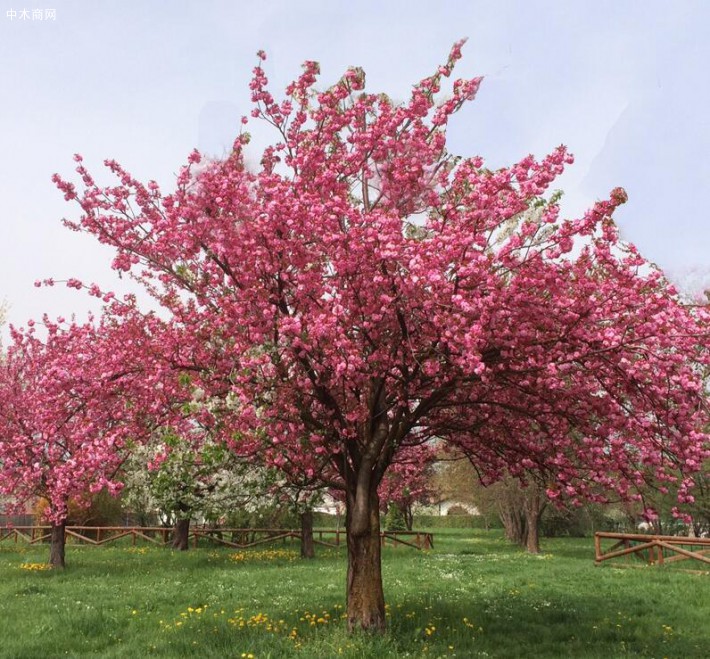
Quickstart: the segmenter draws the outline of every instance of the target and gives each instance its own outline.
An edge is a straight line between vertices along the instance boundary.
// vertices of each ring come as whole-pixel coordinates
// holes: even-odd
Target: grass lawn
[[[345,581],[345,557],[342,550],[322,550],[316,561],[300,561],[297,545],[276,545],[270,550],[243,552],[205,547],[183,553],[152,547],[67,547],[67,570],[60,572],[26,568],[46,562],[49,548],[0,543],[0,657],[32,658],[78,656],[105,657],[351,657],[599,657],[710,658],[710,576],[686,574],[670,568],[623,569],[593,566],[593,539],[543,539],[543,555],[531,557],[508,545],[497,532],[436,530],[434,551],[424,552],[402,548],[384,550],[384,569],[389,629],[384,637],[348,636],[342,619]]]

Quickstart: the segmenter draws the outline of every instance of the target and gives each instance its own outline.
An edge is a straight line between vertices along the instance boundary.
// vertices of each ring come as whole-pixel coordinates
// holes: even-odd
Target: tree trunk
[[[301,558],[311,559],[315,557],[313,533],[313,511],[309,509],[300,514],[301,534]]]
[[[347,610],[348,630],[351,632],[359,629],[372,632],[383,632],[385,628],[385,610],[381,568],[380,521],[379,500],[376,487],[371,487],[368,493],[360,492],[357,501],[354,493],[347,493],[346,522],[348,557],[347,584]]]
[[[402,512],[406,527],[407,530],[411,532],[413,529],[413,512],[411,504],[403,504],[402,508]]]
[[[527,522],[526,526],[527,534],[525,547],[527,552],[533,554],[540,554],[539,533],[539,513],[535,514],[526,510],[526,518]]]
[[[51,530],[51,539],[49,565],[53,568],[65,568],[65,532],[66,520],[58,524],[52,523]]]
[[[536,554],[540,554],[539,533],[539,526],[542,513],[544,509],[544,505],[540,491],[536,489],[527,493],[524,505],[525,524],[527,532],[525,546],[528,553]]]
[[[176,522],[173,533],[172,548],[177,550],[184,551],[188,550],[189,542],[189,534],[190,518],[186,519],[178,519]]]
[[[498,501],[498,509],[499,517],[504,528],[505,535],[508,540],[523,547],[526,546],[528,535],[524,516],[518,506],[508,501]]]

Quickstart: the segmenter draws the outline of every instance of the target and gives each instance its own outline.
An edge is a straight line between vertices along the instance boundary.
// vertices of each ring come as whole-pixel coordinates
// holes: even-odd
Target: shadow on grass
[[[643,614],[650,603],[645,599],[629,601],[621,589],[615,597],[607,593],[598,596],[567,594],[555,596],[523,588],[494,596],[478,596],[473,591],[468,601],[449,602],[425,596],[404,598],[391,604],[390,633],[402,653],[411,652],[417,647],[429,654],[454,649],[458,656],[520,657],[603,658],[627,656],[640,657],[666,657],[707,658],[710,638],[704,624],[705,616],[699,614],[697,624],[678,625],[682,622],[672,616],[672,602],[668,602],[668,623],[659,623],[658,619],[646,620]]]

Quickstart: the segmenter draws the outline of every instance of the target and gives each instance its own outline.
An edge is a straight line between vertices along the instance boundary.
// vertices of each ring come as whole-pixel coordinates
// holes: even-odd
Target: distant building
[[[324,493],[321,499],[321,503],[313,508],[313,512],[322,513],[333,515],[341,515],[345,513],[345,507],[344,503],[336,500],[329,493]]]
[[[454,499],[443,499],[429,504],[417,504],[414,508],[414,514],[437,515],[443,516],[448,515],[452,508],[460,508],[467,514],[476,516],[480,515],[480,511],[473,505]]]

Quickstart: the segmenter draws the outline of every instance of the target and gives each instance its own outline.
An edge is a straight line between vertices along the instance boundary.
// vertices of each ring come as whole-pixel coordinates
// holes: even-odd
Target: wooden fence
[[[681,536],[613,533],[609,532],[596,532],[595,537],[595,562],[598,566],[604,561],[624,557],[628,560],[639,560],[648,565],[665,565],[687,560],[694,560],[706,564],[710,564],[710,538],[697,538]],[[601,543],[606,540],[616,540],[614,544],[604,549]]]
[[[276,542],[300,542],[300,531],[291,529],[223,528],[191,526],[189,535],[194,547],[198,547],[201,538],[212,544],[218,544],[238,549],[243,549]],[[113,527],[67,526],[65,530],[65,536],[67,540],[94,546],[106,545],[124,538],[131,537],[131,544],[135,546],[139,539],[160,546],[170,544],[173,529],[168,527],[117,526]],[[420,550],[433,548],[433,533],[418,531],[384,531],[380,533],[382,546],[405,546]],[[20,541],[33,544],[49,541],[51,534],[51,526],[0,526],[0,542],[13,539],[16,544]],[[330,547],[338,547],[346,542],[346,531],[338,529],[314,529],[314,543]]]

